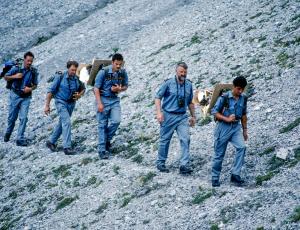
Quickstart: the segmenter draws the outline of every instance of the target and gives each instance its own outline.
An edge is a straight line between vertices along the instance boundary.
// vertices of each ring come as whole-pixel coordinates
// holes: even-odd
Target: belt
[[[182,115],[186,113],[187,112],[172,112],[166,111],[166,112],[171,114]]]
[[[113,99],[113,98],[117,98],[117,96],[107,96],[99,95],[102,97]]]

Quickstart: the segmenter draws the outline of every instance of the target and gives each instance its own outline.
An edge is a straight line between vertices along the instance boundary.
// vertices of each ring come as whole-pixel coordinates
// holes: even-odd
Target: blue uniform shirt
[[[176,77],[172,77],[164,82],[158,90],[155,96],[155,98],[159,99],[163,99],[162,104],[162,109],[167,112],[184,113],[185,113],[188,105],[191,104],[193,97],[193,90],[191,81],[187,80],[185,80],[183,84],[179,84],[177,81]],[[178,100],[179,98],[183,99],[184,103],[183,107],[179,107]]]
[[[110,97],[117,97],[117,94],[111,91],[111,87],[115,84],[121,85],[124,86],[128,86],[128,77],[127,73],[125,69],[121,69],[120,71],[114,72],[112,70],[112,65],[109,66],[105,68],[108,69],[108,76],[105,76],[105,69],[100,70],[97,75],[95,81],[95,87],[101,90],[101,96]],[[122,75],[121,74],[122,71]]]
[[[211,112],[214,115],[218,112],[227,117],[228,117],[232,114],[234,114],[235,115],[237,120],[247,113],[247,103],[245,103],[246,97],[244,94],[241,95],[238,100],[235,100],[235,99],[232,94],[232,91],[229,91],[229,92],[219,97],[216,103]],[[224,108],[225,101],[226,99],[226,94],[228,97],[228,108]]]
[[[81,90],[85,89],[84,84],[80,82],[79,78],[74,76],[69,76],[67,71],[64,71],[62,79],[60,74],[56,74],[55,78],[54,78],[53,82],[48,91],[48,93],[52,93],[54,96],[54,98],[60,101],[67,102],[71,98],[73,93],[83,91]]]
[[[29,69],[25,69],[23,65],[21,68],[14,66],[4,75],[9,76],[10,76],[14,75],[18,73],[22,73],[23,75],[22,79],[15,79],[12,85],[12,88],[16,90],[24,90],[25,86],[30,87],[32,87],[32,83],[34,85],[38,85],[38,75],[39,75],[36,69],[34,71],[32,67]],[[33,78],[33,74],[31,73],[36,70],[36,74],[35,78]]]

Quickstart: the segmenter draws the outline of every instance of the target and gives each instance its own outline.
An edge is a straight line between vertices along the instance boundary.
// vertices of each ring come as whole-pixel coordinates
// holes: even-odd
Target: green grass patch
[[[89,157],[85,158],[83,158],[80,163],[79,165],[81,166],[82,164],[84,166],[94,161],[93,160],[93,159]]]
[[[299,206],[295,208],[294,212],[290,218],[291,223],[292,222],[295,222],[296,223],[300,221],[300,206]]]
[[[256,185],[261,186],[264,181],[268,181],[269,180],[273,178],[271,177],[273,177],[277,174],[274,172],[268,172],[268,173],[264,175],[260,175],[256,177]]]
[[[76,197],[68,197],[64,198],[58,203],[56,207],[56,211],[57,211],[64,208],[72,203],[79,198],[77,197],[79,196],[74,196]]]
[[[143,186],[153,179],[156,175],[156,173],[152,172],[148,172],[147,174],[140,177],[139,179],[142,185]]]
[[[193,197],[192,204],[200,204],[204,202],[204,201],[212,196],[213,196],[213,190],[206,190],[200,187],[199,188],[199,192]]]
[[[93,175],[94,176],[91,176],[88,180],[86,185],[89,186],[93,185],[97,183],[97,177]]]
[[[57,178],[61,177],[64,178],[71,175],[70,168],[71,170],[71,165],[60,165],[60,166],[52,170],[54,177]]]
[[[201,119],[199,125],[202,126],[209,124],[212,120],[213,119],[209,116],[206,117]]]
[[[119,174],[120,167],[118,165],[114,165],[113,167],[113,171],[115,174]]]
[[[279,133],[284,133],[288,132],[292,130],[300,124],[300,117],[298,118],[291,123],[285,127],[281,128],[279,131]]]
[[[212,224],[210,228],[210,230],[219,230],[218,224]]]
[[[163,51],[168,49],[176,45],[172,43],[168,44],[163,46],[158,50],[154,52],[149,55],[148,56],[148,57],[156,55],[162,52]]]
[[[267,148],[263,151],[264,152],[259,153],[259,156],[267,155],[275,151],[275,146],[271,146]]]
[[[136,154],[136,155],[132,157],[132,161],[138,163],[142,163],[143,159],[143,155],[139,154]]]
[[[123,196],[122,201],[120,208],[122,208],[128,205],[130,202],[134,197],[135,196],[127,193],[126,192]]]
[[[250,19],[254,19],[262,15],[263,13],[262,12],[258,12],[258,13],[250,17]]]
[[[106,202],[102,202],[101,204],[95,211],[96,214],[100,214],[104,212],[107,208],[108,207],[108,203]]]

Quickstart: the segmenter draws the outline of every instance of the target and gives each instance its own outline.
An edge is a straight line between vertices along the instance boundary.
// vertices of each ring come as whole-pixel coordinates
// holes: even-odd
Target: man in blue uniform
[[[24,61],[23,66],[15,66],[10,69],[6,74],[4,78],[8,83],[10,89],[9,100],[9,105],[8,126],[4,137],[4,141],[8,142],[15,125],[15,122],[19,116],[20,123],[19,125],[16,144],[19,146],[26,146],[28,145],[27,141],[24,136],[26,125],[28,119],[27,117],[32,96],[32,91],[36,89],[38,82],[38,73],[36,69],[32,67],[34,57],[33,53],[29,51],[24,54]]]
[[[231,182],[239,186],[244,183],[240,176],[241,169],[244,162],[244,159],[246,148],[244,141],[247,141],[248,137],[247,128],[247,99],[243,92],[247,84],[246,78],[240,76],[235,78],[233,81],[233,89],[219,97],[211,113],[215,116],[217,123],[214,135],[214,149],[215,153],[212,164],[212,186],[216,187],[220,186],[219,179],[222,167],[222,163],[226,150],[228,142],[231,142],[236,149],[236,153],[233,166],[231,173]]]
[[[55,99],[55,103],[57,111],[59,115],[59,122],[55,128],[50,138],[46,143],[46,146],[52,151],[56,151],[56,142],[62,133],[64,152],[67,155],[74,155],[76,151],[72,150],[71,141],[71,116],[76,104],[76,101],[84,94],[85,90],[85,86],[79,79],[76,73],[79,64],[75,61],[67,61],[67,71],[57,73],[50,88],[49,88],[46,99],[46,103],[44,111],[46,115],[50,115],[50,103],[53,96]]]
[[[125,70],[126,69],[122,69],[123,59],[123,55],[117,53],[112,56],[112,65],[100,70],[96,77],[94,89],[96,101],[99,138],[99,144],[98,148],[99,152],[99,157],[102,159],[108,159],[110,155],[111,141],[117,130],[119,126],[121,119],[121,114],[120,99],[118,96],[119,93],[127,90],[128,86],[128,76]]]
[[[181,147],[180,172],[182,174],[190,174],[192,171],[189,164],[190,157],[189,150],[190,140],[189,125],[194,126],[196,122],[194,105],[192,102],[193,94],[192,83],[186,78],[188,66],[183,62],[179,62],[176,67],[176,75],[171,78],[166,80],[160,87],[155,96],[155,102],[157,114],[157,119],[160,124],[160,140],[157,161],[157,169],[162,172],[169,172],[169,169],[164,165],[167,159],[170,141],[175,130],[176,130],[179,138]],[[188,121],[188,116],[186,112],[188,106],[191,116],[190,121]],[[162,107],[161,104],[161,99],[162,101]]]

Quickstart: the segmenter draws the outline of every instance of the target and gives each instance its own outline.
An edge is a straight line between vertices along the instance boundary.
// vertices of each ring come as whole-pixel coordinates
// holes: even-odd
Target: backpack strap
[[[60,77],[59,80],[59,81],[55,90],[56,92],[57,93],[59,89],[61,82],[63,78],[63,72],[62,71],[58,71],[54,74],[57,75]]]

